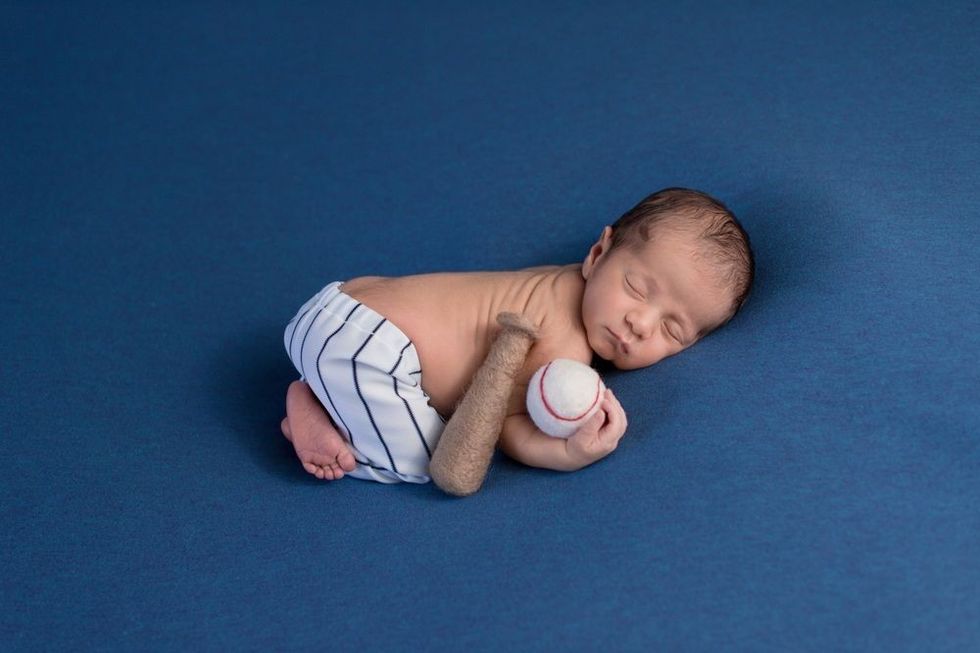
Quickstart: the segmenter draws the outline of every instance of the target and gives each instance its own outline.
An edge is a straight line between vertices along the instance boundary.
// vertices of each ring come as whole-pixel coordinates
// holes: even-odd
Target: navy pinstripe
[[[432,454],[420,428],[417,420],[407,400],[400,395],[398,391],[398,379],[394,377],[392,379],[394,392],[403,403],[414,426],[417,434],[424,448],[429,459],[431,460]]]
[[[288,354],[291,359],[292,357],[292,348],[298,326],[301,322],[304,317],[313,309],[313,305],[301,315],[294,318],[295,324],[292,331],[290,335],[290,340],[288,350]],[[309,331],[307,331],[308,336]]]
[[[394,374],[401,363],[405,352],[411,344],[410,340],[401,350],[398,358],[394,365],[388,373],[392,377],[393,387],[395,393],[404,405],[415,428],[417,434],[426,452],[428,458],[431,460],[432,454],[416,418],[408,402],[398,391],[398,380]]]
[[[405,350],[412,344],[410,340],[402,349],[399,354],[398,359],[395,364],[388,373],[389,375],[393,375],[396,370],[401,363]]]
[[[357,358],[380,328],[383,324],[387,322],[387,318],[382,318],[365,340],[352,358],[351,363],[354,383],[356,392],[362,403],[367,413],[370,422],[377,436],[383,447],[391,465],[391,472],[399,473],[388,446],[377,425],[369,406],[362,393],[357,375]]]
[[[305,365],[303,355],[306,341],[309,335],[309,334],[323,310],[323,307],[321,307],[310,323],[302,341],[301,342],[301,346],[299,358],[300,364],[300,371],[303,377],[306,378]]]
[[[326,396],[334,412],[340,420],[348,434],[352,446],[354,446],[354,435],[341,414],[337,409],[335,404],[326,386],[320,370],[320,360],[325,350],[331,339],[347,326],[347,322],[361,306],[358,302],[347,316],[343,324],[327,337],[318,354],[315,365],[320,382]]]

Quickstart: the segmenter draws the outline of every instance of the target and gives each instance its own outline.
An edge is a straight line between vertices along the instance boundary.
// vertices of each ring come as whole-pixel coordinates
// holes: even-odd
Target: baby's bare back
[[[517,382],[524,388],[530,376],[539,365],[553,358],[566,357],[589,362],[592,356],[581,320],[581,299],[584,286],[579,265],[538,267],[506,272],[442,273],[397,277],[360,277],[344,283],[341,290],[385,317],[403,331],[414,343],[422,365],[422,385],[433,407],[443,415],[451,414],[476,371],[484,360],[498,328],[495,316],[504,311],[520,313],[540,327],[540,335]]]

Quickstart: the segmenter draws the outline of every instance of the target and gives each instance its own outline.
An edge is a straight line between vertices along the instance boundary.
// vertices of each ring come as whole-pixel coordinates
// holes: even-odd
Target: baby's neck
[[[546,315],[566,320],[571,324],[580,324],[582,299],[585,285],[581,272],[581,264],[562,265],[528,269],[527,271],[533,273],[533,285],[535,289],[532,293],[528,306],[529,311],[542,317]]]

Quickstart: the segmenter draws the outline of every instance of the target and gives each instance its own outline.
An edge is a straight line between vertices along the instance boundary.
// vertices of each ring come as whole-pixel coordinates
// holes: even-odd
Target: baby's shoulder
[[[534,315],[540,330],[540,337],[536,348],[553,358],[570,358],[587,362],[591,359],[591,349],[588,344],[584,325],[582,321],[581,308],[584,284],[577,266],[566,266],[561,268],[534,292],[528,304],[528,311]]]
[[[539,366],[557,358],[571,359],[588,364],[592,362],[593,352],[589,345],[584,332],[576,332],[570,331],[557,334],[549,333],[542,330],[539,338],[532,347],[529,357]]]

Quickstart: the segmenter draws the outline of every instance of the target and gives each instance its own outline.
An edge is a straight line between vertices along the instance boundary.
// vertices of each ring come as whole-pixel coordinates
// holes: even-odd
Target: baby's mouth
[[[612,337],[613,343],[616,350],[620,351],[624,354],[629,355],[629,345],[615,332],[607,328]]]

